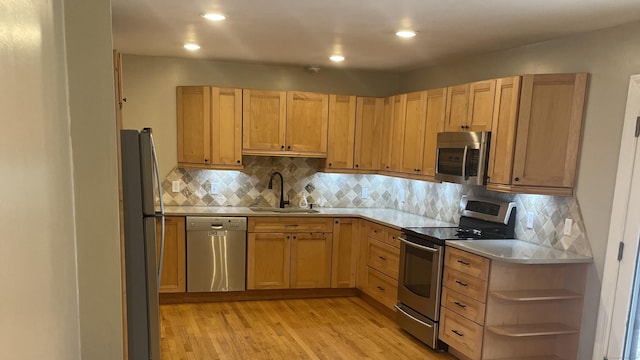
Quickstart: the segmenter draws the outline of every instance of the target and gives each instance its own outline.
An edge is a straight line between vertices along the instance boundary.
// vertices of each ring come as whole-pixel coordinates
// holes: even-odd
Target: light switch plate
[[[533,227],[534,213],[532,212],[528,212],[527,217],[527,225],[526,225],[528,229],[532,229]]]
[[[406,200],[406,196],[405,191],[404,189],[400,189],[399,194],[399,201],[401,202],[405,202]]]
[[[172,181],[172,192],[176,193],[179,192],[180,192],[180,181]]]
[[[572,219],[568,218],[564,220],[565,221],[563,233],[565,235],[571,235],[572,225],[573,222]]]
[[[361,194],[361,198],[364,199],[368,198],[368,188],[366,187],[362,187]]]
[[[211,183],[211,194],[215,195],[219,195],[220,193],[219,184],[217,183]]]

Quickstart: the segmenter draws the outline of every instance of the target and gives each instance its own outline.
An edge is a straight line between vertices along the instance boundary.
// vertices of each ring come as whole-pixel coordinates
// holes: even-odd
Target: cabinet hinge
[[[636,124],[635,133],[635,138],[640,137],[640,116],[638,116],[636,120],[637,120]]]
[[[617,260],[620,262],[623,256],[624,247],[624,243],[620,241],[619,246]]]

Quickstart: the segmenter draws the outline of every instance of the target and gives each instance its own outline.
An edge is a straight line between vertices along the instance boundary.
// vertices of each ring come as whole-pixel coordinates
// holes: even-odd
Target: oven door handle
[[[423,250],[431,252],[436,253],[440,252],[440,249],[433,248],[420,245],[414,243],[409,241],[405,238],[401,237],[398,237],[398,239],[407,245],[410,246]]]
[[[394,307],[403,314],[413,320],[424,326],[431,328],[433,328],[433,325],[427,323],[413,316],[405,311],[400,307],[397,305],[394,306]]]

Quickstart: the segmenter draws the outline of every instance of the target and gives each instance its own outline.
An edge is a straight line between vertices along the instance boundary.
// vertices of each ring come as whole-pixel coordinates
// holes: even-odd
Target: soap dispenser
[[[307,208],[308,206],[307,198],[305,192],[302,192],[299,197],[299,208]]]

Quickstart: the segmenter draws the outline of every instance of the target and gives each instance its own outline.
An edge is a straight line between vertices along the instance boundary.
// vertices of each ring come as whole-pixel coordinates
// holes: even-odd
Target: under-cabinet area
[[[320,169],[327,172],[346,173],[377,173],[398,177],[437,182],[437,134],[444,132],[487,132],[491,149],[480,163],[488,169],[481,182],[493,191],[558,195],[569,196],[573,194],[588,80],[587,73],[564,74],[529,74],[419,91],[382,98],[289,91],[222,88],[210,86],[177,86],[177,105],[178,166],[188,168],[219,169],[243,169],[242,155],[322,158]]]
[[[286,302],[312,298],[325,299],[330,302],[343,301],[328,299],[358,297],[374,310],[373,317],[387,318],[395,323],[397,314],[399,279],[402,279],[401,249],[405,240],[400,228],[406,226],[429,226],[448,230],[455,225],[392,210],[368,209],[367,216],[358,215],[356,208],[350,216],[344,209],[331,216],[331,209],[324,209],[321,214],[252,216],[249,210],[225,211],[225,216],[241,216],[247,222],[246,251],[246,291],[236,291],[197,293],[184,292],[189,272],[198,270],[186,264],[185,214],[177,208],[171,210],[166,222],[165,259],[160,299],[162,304],[278,299]],[[513,258],[500,258],[493,255],[481,255],[481,251],[495,247],[494,240],[476,240],[475,242],[451,241],[452,246],[444,246],[444,265],[441,277],[441,291],[437,292],[440,302],[440,326],[433,336],[437,337],[438,347],[463,360],[539,358],[550,359],[576,359],[588,258],[565,254],[559,250],[543,249],[540,257],[518,257],[517,253],[530,254],[541,246],[526,243],[514,246]],[[436,356],[421,338],[394,325],[396,333]],[[544,254],[554,252],[555,259]],[[517,240],[501,240],[521,243]]]

